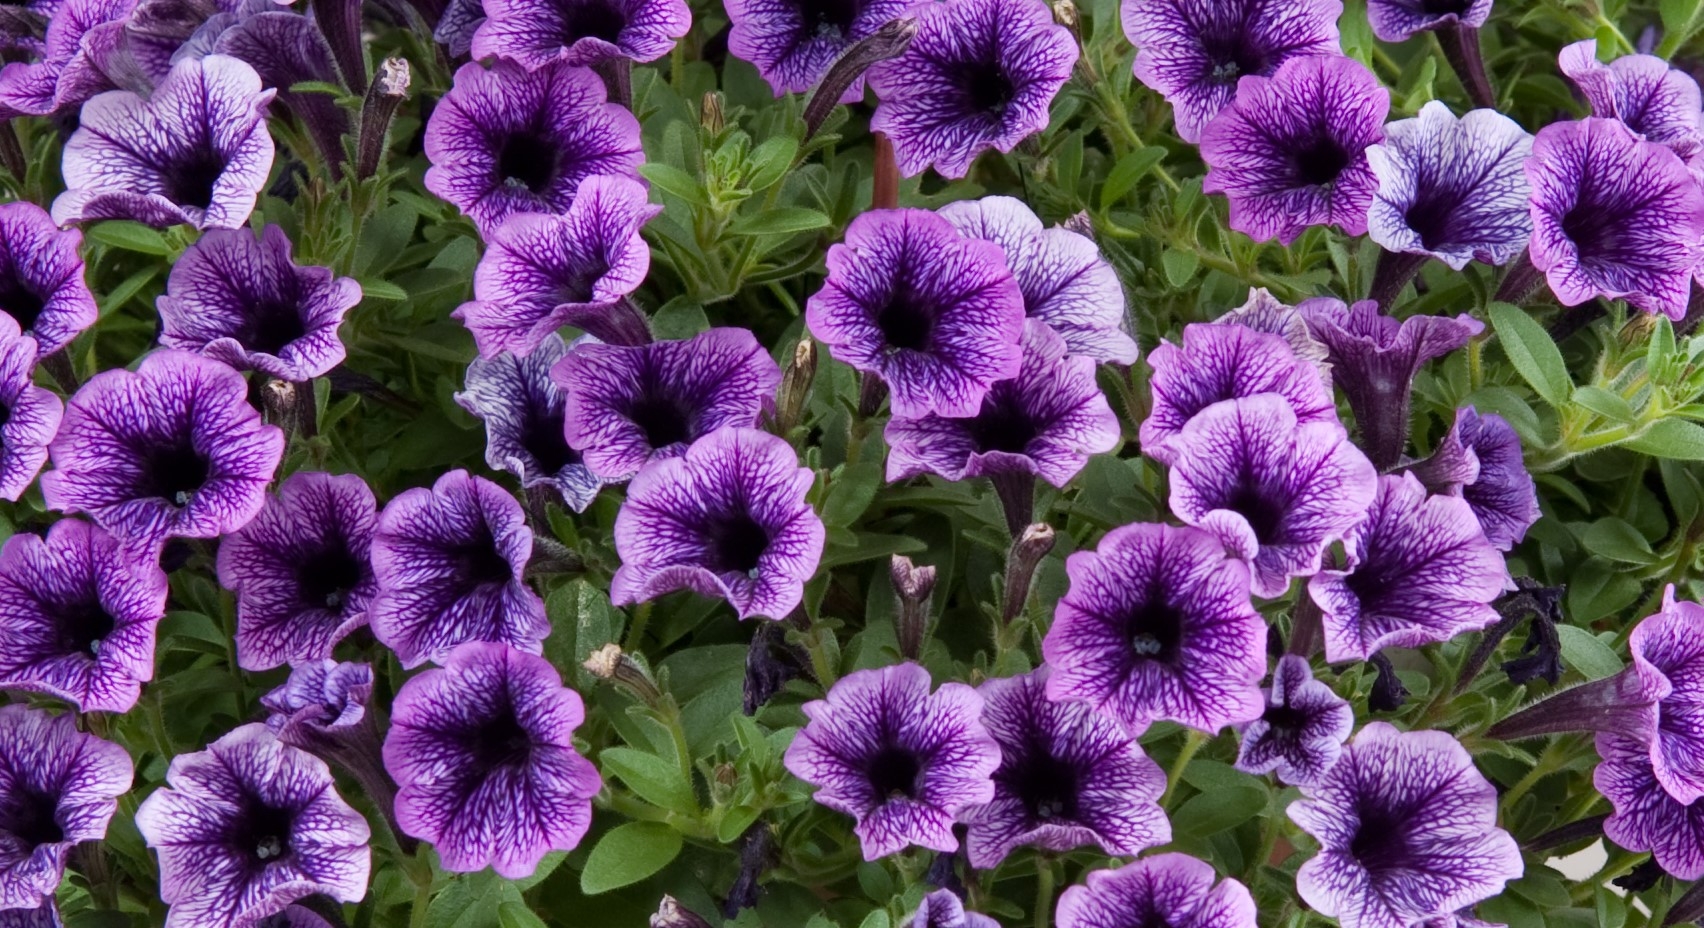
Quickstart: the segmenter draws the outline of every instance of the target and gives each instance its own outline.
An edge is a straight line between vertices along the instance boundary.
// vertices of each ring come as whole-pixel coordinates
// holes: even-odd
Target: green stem
[[[1099,78],[1093,82],[1098,109],[1103,115],[1103,124],[1109,123],[1106,128],[1133,151],[1147,146],[1130,121],[1123,100],[1119,99],[1108,81]],[[1160,164],[1153,168],[1154,173],[1174,192],[1180,189],[1177,180]]]
[[[634,610],[632,621],[628,629],[623,650],[629,652],[640,651],[653,609],[653,601],[646,601],[637,605]]]
[[[1052,859],[1044,855],[1037,858],[1037,891],[1034,918],[1035,928],[1050,928],[1055,884],[1053,865]]]
[[[1558,761],[1562,759],[1565,752],[1561,746],[1566,743],[1572,743],[1576,739],[1566,737],[1553,739],[1540,754],[1531,770],[1502,796],[1500,801],[1504,809],[1512,810],[1518,801],[1523,797],[1540,781],[1555,771]]]
[[[423,928],[426,924],[432,896],[432,882],[429,878],[423,881],[416,879],[416,890],[411,907],[409,923],[410,928]]]
[[[1275,850],[1280,830],[1282,816],[1273,814],[1270,807],[1262,817],[1261,839],[1256,855],[1251,859],[1242,880],[1246,885],[1253,886],[1263,873]]]
[[[1182,774],[1199,750],[1209,740],[1206,735],[1194,729],[1188,729],[1185,741],[1181,748],[1168,773],[1166,789],[1160,800],[1161,806],[1166,806],[1181,779]]]

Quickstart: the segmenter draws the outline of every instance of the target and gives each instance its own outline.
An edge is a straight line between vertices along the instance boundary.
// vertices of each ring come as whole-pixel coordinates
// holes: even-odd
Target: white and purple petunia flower
[[[1159,924],[1171,928],[1255,928],[1257,911],[1252,896],[1243,884],[1233,879],[1218,880],[1211,864],[1180,853],[1162,853],[1115,869],[1090,872],[1082,885],[1070,887],[1060,896],[1055,921],[1059,928],[1148,928]]]
[[[1331,381],[1331,368],[1328,360],[1329,354],[1323,343],[1314,337],[1297,307],[1283,303],[1264,288],[1251,287],[1246,303],[1227,312],[1214,321],[1222,325],[1237,325],[1280,337],[1288,344],[1297,357],[1315,365],[1328,387]]]
[[[114,47],[136,5],[136,0],[66,0],[52,9],[38,52],[30,61],[10,61],[0,69],[0,117],[9,118],[22,115],[48,116],[73,111],[95,94],[114,88],[112,82],[93,59]]]
[[[353,278],[337,277],[327,268],[298,266],[292,259],[292,246],[282,227],[268,225],[258,239],[247,229],[211,229],[185,251],[169,272],[166,291],[157,301],[161,324],[160,343],[166,347],[199,353],[242,370],[255,370],[282,380],[299,383],[324,375],[345,359],[346,350],[337,333],[347,313],[362,300],[362,288]]]
[[[1380,476],[1377,495],[1365,518],[1344,540],[1347,561],[1345,569],[1323,569],[1308,582],[1308,593],[1323,612],[1325,650],[1328,661],[1366,660],[1385,647],[1416,647],[1489,626],[1499,618],[1491,604],[1510,583],[1502,554],[1487,539],[1468,503],[1459,497],[1430,494],[1412,474]]]
[[[1289,817],[1321,846],[1296,874],[1301,898],[1321,914],[1338,919],[1343,928],[1408,928],[1423,919],[1452,914],[1501,892],[1505,884],[1523,874],[1522,854],[1511,835],[1497,825],[1497,794],[1455,737],[1440,731],[1402,731],[1380,721],[1367,724],[1319,780],[1302,788],[1304,798],[1289,805]]]
[[[584,721],[584,706],[578,694],[564,686],[557,671],[546,660],[497,643],[470,642],[449,653],[444,667],[413,676],[397,694],[383,751],[385,766],[399,786],[395,811],[402,831],[434,845],[444,870],[467,873],[489,867],[510,879],[530,876],[547,851],[574,849],[591,823],[591,801],[602,785],[597,769],[573,748],[573,731]]]
[[[12,318],[19,330],[36,340],[39,354],[43,356],[59,351],[97,320],[97,304],[85,280],[85,265],[80,253],[82,233],[74,229],[61,231],[45,210],[27,201],[0,204],[0,312]]]
[[[757,616],[783,620],[803,599],[804,584],[816,573],[825,541],[825,526],[806,498],[815,472],[799,465],[795,451],[786,441],[754,428],[721,428],[692,443],[681,456],[653,460],[633,479],[615,524],[614,541],[621,564],[611,581],[611,602],[623,605],[649,600],[677,590],[690,590],[704,596],[726,599],[742,619]]]
[[[1355,725],[1352,706],[1323,681],[1315,679],[1307,658],[1289,653],[1277,661],[1267,693],[1265,714],[1242,729],[1236,768],[1251,774],[1275,773],[1281,782],[1292,785],[1309,785],[1316,781],[1339,760],[1343,744]]]
[[[1054,23],[1049,7],[1040,0],[945,0],[913,6],[918,31],[903,55],[871,66],[866,76],[879,101],[871,120],[871,130],[885,133],[892,142],[899,171],[905,177],[917,176],[930,166],[945,177],[964,177],[979,154],[991,150],[1010,152],[1021,140],[1048,127],[1050,104],[1070,76],[1078,56],[1077,44],[1067,29]]]
[[[0,313],[0,500],[17,501],[36,479],[48,457],[48,446],[57,432],[63,416],[63,404],[54,392],[34,384],[32,377],[39,353],[37,340],[19,333],[17,323],[8,315]]]
[[[166,611],[167,577],[153,562],[124,549],[118,539],[78,519],[62,519],[51,526],[45,537],[27,533],[12,535],[0,549],[0,687],[48,694],[70,702],[82,712],[126,712],[136,704],[143,683],[153,678],[156,631]]]
[[[1615,810],[1603,823],[1604,834],[1618,846],[1635,851],[1651,851],[1662,870],[1683,881],[1704,877],[1704,801],[1683,802],[1667,791],[1653,767],[1651,753],[1640,739],[1605,730],[1596,736],[1596,748],[1602,760],[1594,772],[1593,783]]]
[[[369,557],[377,520],[376,498],[361,476],[299,471],[285,480],[250,523],[223,539],[216,554],[219,583],[236,594],[237,607],[236,650],[239,665],[251,671],[330,657],[336,643],[368,622],[368,608],[378,588]]]
[[[157,549],[168,537],[211,538],[242,528],[259,512],[284,450],[285,438],[278,428],[263,423],[260,414],[248,401],[248,385],[243,376],[224,363],[186,352],[161,349],[146,356],[134,372],[116,368],[96,375],[69,400],[60,429],[50,448],[54,469],[40,477],[43,494],[49,509],[84,514],[134,548]]]
[[[61,224],[101,219],[128,219],[159,227],[188,224],[198,229],[241,227],[247,223],[273,164],[274,146],[266,124],[266,109],[277,91],[263,88],[258,74],[246,63],[225,55],[179,61],[148,98],[126,90],[108,91],[89,100],[81,109],[80,126],[65,145],[62,169],[67,189],[53,202],[52,219]]]
[[[101,840],[117,807],[117,799],[132,786],[132,760],[122,747],[78,730],[73,714],[54,715],[22,704],[0,705],[0,914],[49,905],[62,880],[67,859],[77,843]]]
[[[888,385],[893,415],[914,419],[929,415],[965,417],[976,415],[990,386],[1019,373],[1025,308],[1022,292],[999,245],[967,237],[936,213],[915,209],[865,211],[847,227],[844,243],[831,247],[827,256],[828,278],[806,305],[806,318],[811,334],[828,346],[833,358],[880,377]]]
[[[485,19],[473,34],[470,49],[474,59],[500,58],[515,61],[531,71],[557,63],[572,65],[595,65],[616,58],[645,63],[666,55],[691,28],[691,12],[685,0],[483,0]]]
[[[1481,28],[1488,19],[1493,6],[1493,0],[1367,0],[1367,16],[1376,37],[1385,42],[1401,42],[1421,32],[1450,28]]]
[[[169,906],[165,928],[215,928],[256,924],[308,896],[322,894],[343,902],[356,902],[366,896],[371,859],[368,822],[338,794],[330,769],[322,760],[278,740],[262,723],[240,726],[201,751],[174,758],[166,775],[167,786],[153,792],[136,811],[136,827],[160,858],[161,897]]]
[[[368,711],[374,683],[374,673],[371,665],[363,663],[342,663],[326,659],[302,662],[293,666],[286,682],[261,698],[262,705],[268,709],[267,727],[287,743],[306,749],[321,741],[356,729],[372,718]]]
[[[725,0],[724,6],[732,27],[727,40],[730,54],[754,65],[778,96],[814,90],[836,60],[854,44],[872,35],[883,25],[901,15],[910,4],[905,0],[848,0],[826,3],[815,0]],[[864,84],[861,76],[850,85],[840,102],[851,103],[864,99]]]
[[[1472,407],[1458,409],[1454,423],[1429,457],[1408,467],[1431,492],[1463,497],[1468,502],[1490,542],[1500,550],[1508,551],[1522,539],[1541,514],[1535,481],[1525,467],[1520,438],[1507,421],[1494,413],[1480,413]]]
[[[569,209],[580,182],[599,174],[635,178],[643,159],[637,118],[618,103],[608,102],[604,82],[589,68],[563,64],[549,65],[530,72],[516,63],[501,60],[488,67],[476,62],[458,68],[451,88],[434,109],[424,136],[425,153],[432,165],[424,175],[427,189],[459,208],[487,236],[509,215],[525,212],[559,213]]]
[[[926,895],[918,909],[911,918],[902,924],[902,928],[1000,928],[998,922],[988,916],[965,910],[963,900],[950,889],[940,889]]]
[[[565,391],[551,379],[551,371],[569,350],[557,334],[551,333],[528,356],[518,357],[505,351],[490,358],[476,358],[468,367],[465,388],[453,397],[459,405],[484,422],[487,438],[485,460],[489,467],[515,474],[525,488],[550,488],[574,512],[586,510],[606,481],[591,472],[579,453],[567,444],[564,432]]]
[[[1228,556],[1215,536],[1193,528],[1139,522],[1105,534],[1095,551],[1077,551],[1065,560],[1071,587],[1057,605],[1054,622],[1043,641],[1043,657],[1053,669],[1046,686],[1051,699],[1088,701],[1138,733],[1157,720],[1169,720],[1210,733],[1259,718],[1265,705],[1258,685],[1266,670],[1266,625],[1251,603],[1248,566]]]
[[[1171,841],[1171,828],[1157,800],[1165,790],[1165,775],[1118,722],[1082,702],[1055,702],[1046,698],[1048,667],[1021,676],[989,680],[977,689],[984,699],[983,723],[1000,747],[1002,760],[993,777],[995,788],[993,800],[966,808],[957,818],[968,826],[967,853],[971,867],[991,871],[1018,846],[1031,845],[1055,853],[1093,844],[1109,855],[1133,856],[1144,849]]]
[[[431,488],[411,488],[391,500],[380,514],[371,547],[372,569],[378,585],[369,609],[369,621],[377,641],[395,651],[405,668],[441,661],[457,646],[468,641],[503,642],[523,651],[537,653],[551,628],[541,599],[525,581],[524,572],[533,552],[533,537],[520,504],[503,487],[458,468],[441,476]]]
[[[810,723],[795,736],[784,757],[787,770],[816,787],[816,802],[854,817],[865,860],[877,860],[916,845],[940,851],[955,851],[959,845],[953,831],[954,818],[970,807],[993,800],[996,792],[992,776],[1001,762],[1001,749],[982,722],[984,700],[971,686],[946,682],[932,693],[930,673],[915,663],[851,672],[834,684],[825,698],[803,706]]]
[[[1367,231],[1368,212],[1378,183],[1367,157],[1367,147],[1381,140],[1391,97],[1370,70],[1352,58],[1322,55],[1289,59],[1270,76],[1244,76],[1240,81],[1235,99],[1201,130],[1200,153],[1208,168],[1202,190],[1227,195],[1230,205],[1229,226],[1259,241],[1276,239],[1288,245],[1313,225],[1335,225],[1352,236]]]
[[[1673,68],[1668,61],[1652,55],[1638,54],[1624,56],[1605,64],[1598,60],[1596,39],[1588,39],[1566,46],[1559,55],[1559,67],[1583,93],[1595,116],[1617,119],[1644,139],[1667,146],[1685,161],[1704,148],[1704,104],[1697,81],[1684,71]]]

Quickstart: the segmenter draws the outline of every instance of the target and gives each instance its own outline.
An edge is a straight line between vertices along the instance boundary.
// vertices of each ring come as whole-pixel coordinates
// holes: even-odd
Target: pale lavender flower
[[[1082,885],[1070,887],[1060,897],[1055,921],[1059,928],[1229,928],[1256,928],[1256,906],[1246,886],[1232,878],[1217,882],[1211,864],[1183,854],[1166,852],[1115,869],[1090,872]]]

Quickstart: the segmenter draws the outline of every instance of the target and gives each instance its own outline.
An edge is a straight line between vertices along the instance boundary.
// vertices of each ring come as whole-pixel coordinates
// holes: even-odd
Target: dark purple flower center
[[[506,706],[499,717],[486,720],[483,725],[471,733],[469,751],[481,768],[487,771],[503,767],[525,765],[530,758],[533,748],[532,736],[521,724],[512,707]]]
[[[276,355],[286,346],[306,335],[306,327],[297,305],[281,301],[265,301],[251,310],[247,325],[239,340],[250,350]]]
[[[1269,69],[1265,52],[1248,44],[1248,30],[1239,26],[1224,34],[1209,34],[1203,37],[1203,45],[1206,56],[1213,65],[1210,77],[1215,83],[1234,84],[1243,76],[1265,74]]]
[[[609,267],[602,254],[587,257],[584,263],[578,264],[563,273],[557,280],[556,298],[559,303],[586,304],[593,300],[593,290],[596,283],[609,272]]]
[[[1016,763],[1002,769],[997,775],[1020,801],[1036,823],[1060,819],[1071,820],[1076,818],[1078,803],[1078,772],[1076,766],[1055,756],[1045,744],[1031,744],[1021,755]]]
[[[1561,225],[1564,232],[1573,243],[1582,262],[1616,249],[1619,236],[1615,221],[1606,212],[1588,203],[1582,203],[1571,210],[1562,218]]]
[[[1013,397],[1003,396],[996,398],[991,395],[992,402],[985,403],[978,416],[967,423],[978,449],[984,452],[996,451],[1023,455],[1040,431],[1025,409],[1020,408]]]
[[[1322,186],[1334,183],[1350,161],[1349,155],[1336,140],[1322,134],[1296,151],[1293,162],[1298,181],[1305,186]]]
[[[1430,15],[1442,15],[1451,14],[1462,15],[1467,13],[1472,4],[1472,0],[1422,0],[1420,5],[1423,13]]]
[[[518,132],[505,139],[498,155],[498,174],[505,184],[521,187],[536,194],[545,192],[557,178],[559,171],[559,152],[556,144],[542,135],[529,132]]]
[[[1382,810],[1364,810],[1360,813],[1358,830],[1349,845],[1349,853],[1361,866],[1374,875],[1404,867],[1408,862],[1405,829],[1402,822]]]
[[[1015,89],[1011,80],[998,61],[975,61],[962,64],[956,73],[965,108],[971,113],[1000,116],[1014,97]]]
[[[181,206],[190,206],[205,210],[212,205],[215,185],[226,170],[226,160],[215,152],[202,148],[175,165],[164,179],[164,191],[166,198]]]
[[[16,321],[21,331],[31,332],[45,306],[45,299],[14,273],[12,274],[0,275],[0,309]]]
[[[366,572],[364,566],[344,545],[339,544],[313,553],[298,563],[296,575],[302,601],[312,607],[340,611],[348,600],[350,594],[363,580]]]
[[[1409,228],[1419,235],[1423,246],[1428,249],[1435,249],[1451,243],[1451,218],[1460,204],[1447,202],[1441,197],[1422,197],[1405,212],[1404,219]]]
[[[1278,542],[1283,527],[1285,512],[1284,508],[1261,491],[1254,476],[1245,474],[1243,480],[1229,497],[1216,507],[1232,511],[1242,515],[1260,544],[1271,544]]]
[[[848,34],[861,11],[857,0],[799,0],[797,6],[803,25],[803,32],[806,37],[843,36]]]
[[[230,829],[230,841],[236,851],[249,856],[254,864],[264,868],[286,857],[291,851],[290,841],[296,816],[295,810],[276,807],[251,796],[247,807]]]
[[[661,449],[690,440],[693,434],[691,416],[674,397],[664,395],[659,391],[647,389],[634,400],[628,411],[628,418],[644,432],[647,443],[654,449]]]
[[[65,837],[63,829],[57,819],[58,803],[57,798],[31,790],[26,786],[8,797],[10,801],[0,806],[0,831],[11,835],[28,848],[61,842]]]
[[[548,415],[531,417],[519,436],[523,447],[534,459],[543,475],[554,475],[559,473],[566,467],[581,462],[581,457],[569,447],[565,439],[563,415],[559,412],[553,416]]]
[[[1268,725],[1271,737],[1282,738],[1292,737],[1301,731],[1308,722],[1308,714],[1289,705],[1269,705],[1261,717]]]
[[[889,347],[895,349],[925,351],[930,347],[935,321],[933,311],[926,302],[914,299],[907,288],[894,293],[874,314],[873,321],[882,333],[884,340]]]
[[[1138,658],[1166,663],[1174,660],[1183,636],[1183,618],[1180,612],[1166,603],[1147,601],[1138,605],[1126,619],[1126,634],[1133,652]]]
[[[112,633],[116,627],[116,621],[96,598],[61,606],[55,610],[59,653],[66,655],[98,656],[101,645]]]
[[[179,507],[186,506],[205,483],[209,475],[209,465],[207,460],[187,438],[174,445],[150,449],[145,452],[142,463],[144,495],[162,498]]]
[[[707,566],[716,573],[737,573],[755,575],[763,555],[768,550],[770,539],[767,530],[746,513],[738,513],[726,516],[711,523],[705,532],[709,559]]]
[[[457,574],[468,589],[495,584],[506,584],[514,578],[513,568],[497,548],[494,539],[488,537],[478,542],[468,544],[455,549],[454,556],[457,562]]]
[[[618,44],[621,34],[628,24],[626,14],[619,4],[600,0],[583,0],[561,7],[563,40],[566,46],[581,38],[597,38],[612,44]]]
[[[869,781],[877,797],[882,800],[901,797],[914,798],[919,790],[922,766],[915,752],[896,746],[891,746],[879,751],[869,762]]]

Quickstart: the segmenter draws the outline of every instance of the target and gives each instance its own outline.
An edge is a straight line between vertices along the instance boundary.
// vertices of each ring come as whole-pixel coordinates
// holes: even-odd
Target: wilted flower
[[[727,44],[731,54],[754,65],[778,95],[810,91],[818,85],[833,63],[852,45],[874,34],[880,27],[902,14],[909,4],[903,0],[854,0],[844,3],[823,4],[809,0],[726,0],[725,7],[731,26]],[[840,102],[856,102],[864,97],[861,77],[850,86]]]
[[[18,329],[36,340],[39,355],[44,356],[58,351],[97,320],[97,304],[85,281],[85,266],[79,250],[83,239],[80,230],[59,230],[47,212],[27,200],[0,204],[0,310],[14,321]]]
[[[1383,0],[1367,0],[1367,16],[1376,37],[1385,42],[1401,42],[1420,32],[1452,27],[1480,28],[1488,19],[1493,6],[1493,0]]]
[[[288,744],[310,751],[320,741],[337,738],[343,733],[356,730],[369,718],[368,703],[372,694],[374,675],[371,665],[363,663],[342,663],[324,659],[306,661],[293,666],[285,683],[261,698],[261,702],[271,713],[266,722],[268,728]]]
[[[1661,869],[1680,880],[1692,880],[1704,875],[1704,802],[1679,800],[1667,789],[1653,768],[1651,752],[1640,739],[1605,730],[1597,735],[1596,748],[1602,760],[1593,776],[1594,785],[1610,802],[1614,811],[1603,823],[1604,835],[1620,847],[1635,851],[1651,851]]]
[[[1060,928],[1147,928],[1153,924],[1174,928],[1255,928],[1256,906],[1246,886],[1231,878],[1215,883],[1216,874],[1210,864],[1183,854],[1165,852],[1115,869],[1090,872],[1082,885],[1070,887],[1061,895],[1055,920]]]
[[[1704,106],[1697,81],[1690,75],[1673,67],[1663,58],[1642,54],[1627,55],[1605,64],[1598,60],[1596,39],[1588,39],[1566,46],[1559,55],[1559,67],[1578,87],[1591,106],[1594,116],[1616,119],[1647,140],[1668,146],[1684,161],[1704,147]]]
[[[484,0],[482,5],[486,18],[471,38],[471,53],[475,59],[498,58],[516,61],[531,71],[554,64],[593,65],[618,57],[644,63],[665,56],[691,27],[691,12],[684,0]]]
[[[1408,467],[1431,492],[1460,496],[1469,503],[1489,541],[1502,551],[1510,550],[1541,515],[1535,482],[1525,467],[1520,438],[1506,420],[1493,413],[1479,414],[1472,406],[1458,409],[1454,424],[1429,457]]]
[[[63,414],[62,402],[52,391],[34,385],[32,378],[38,355],[38,346],[34,339],[19,333],[17,325],[9,315],[0,314],[0,500],[17,501],[35,480],[48,456],[48,445],[58,430]]]
[[[1325,683],[1315,679],[1307,658],[1289,653],[1280,658],[1274,669],[1264,714],[1243,729],[1236,768],[1252,774],[1275,773],[1282,782],[1292,785],[1310,785],[1339,760],[1343,744],[1354,727],[1354,709]]]
[[[949,889],[940,889],[926,895],[919,908],[908,922],[902,924],[902,928],[1001,928],[994,919],[976,912],[966,912],[962,898]]]

